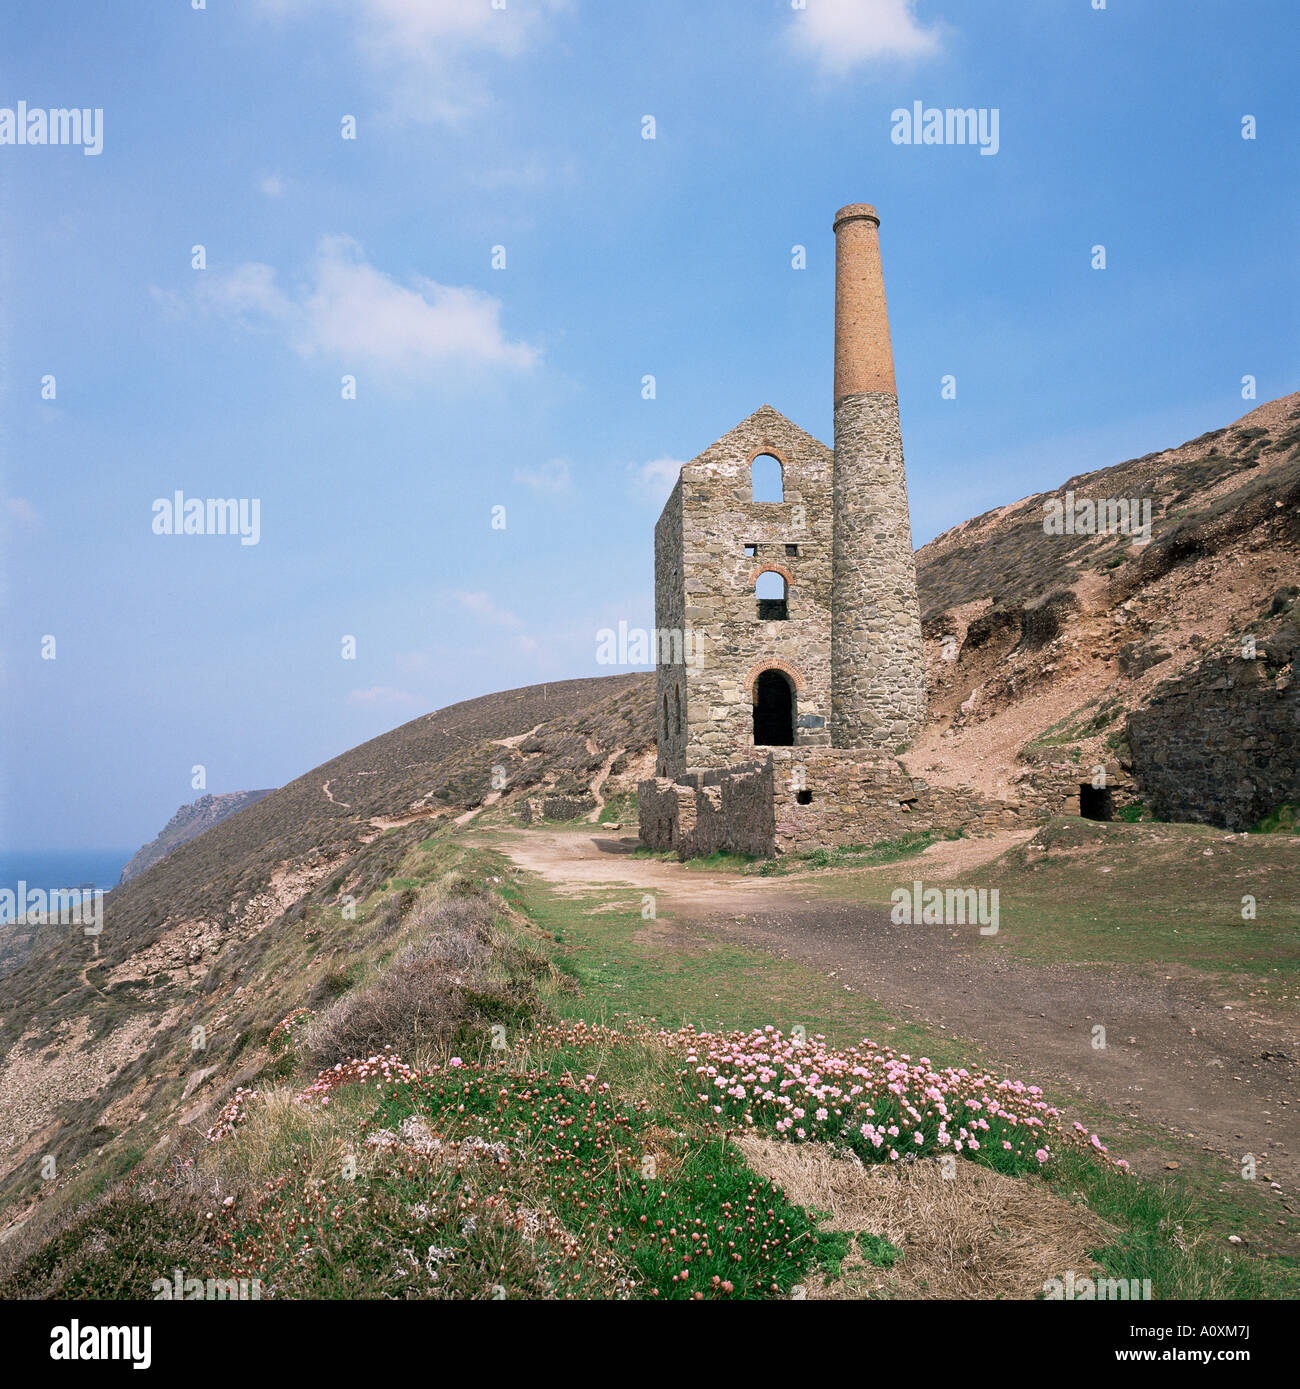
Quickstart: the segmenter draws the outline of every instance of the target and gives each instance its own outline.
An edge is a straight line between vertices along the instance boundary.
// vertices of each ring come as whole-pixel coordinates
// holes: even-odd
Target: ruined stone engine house
[[[766,404],[684,466],[654,531],[656,626],[661,636],[656,688],[658,775],[639,786],[641,835],[649,846],[690,855],[721,849],[752,854],[877,838],[914,826],[931,808],[929,792],[894,757],[916,738],[925,721],[924,657],[893,362],[875,208],[859,203],[837,213],[833,451]]]

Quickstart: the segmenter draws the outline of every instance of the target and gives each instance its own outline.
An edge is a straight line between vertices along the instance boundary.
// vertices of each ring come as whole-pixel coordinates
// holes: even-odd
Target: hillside
[[[241,810],[270,794],[272,788],[259,790],[206,795],[180,807],[156,837],[140,848],[123,867],[118,885],[126,883],[172,851]]]
[[[94,940],[52,929],[42,934],[27,962],[3,982],[0,1041],[8,1055],[0,1066],[0,1195],[41,1190],[30,1158],[56,1150],[64,1168],[110,1136],[153,1142],[172,1119],[189,1077],[199,1072],[228,1084],[236,1056],[260,1027],[262,1035],[327,976],[348,970],[354,943],[342,921],[333,944],[304,937],[307,921],[346,892],[362,904],[391,878],[406,852],[440,825],[499,799],[493,776],[510,796],[541,788],[584,793],[606,771],[610,792],[635,784],[651,751],[649,676],[633,674],[562,682],[488,695],[430,714],[359,746],[279,789],[177,849],[105,898],[103,933]],[[195,1028],[204,1028],[202,1050],[191,1048]]]
[[[532,806],[623,803],[654,764],[653,675],[629,674],[508,690],[428,714],[339,756],[182,843],[108,896],[103,933],[95,939],[48,928],[37,935],[30,958],[0,983],[0,1238],[64,1218],[146,1157],[187,1150],[237,1092],[386,1045],[378,980],[420,978],[435,998],[416,1031],[425,1046],[481,1047],[486,1022],[524,1023],[547,1015],[541,996],[574,987],[555,970],[532,929],[500,904],[501,878],[484,876],[484,860],[458,858],[459,828]],[[915,774],[1004,794],[1025,769],[1047,762],[1132,761],[1124,720],[1154,709],[1172,682],[1191,680],[1254,633],[1266,657],[1251,672],[1287,697],[1296,577],[1300,572],[1300,396],[1263,405],[1233,425],[1168,451],[1071,480],[1067,487],[1083,497],[1150,496],[1156,504],[1152,543],[1132,550],[1126,538],[1045,535],[1041,495],[985,514],[939,537],[918,554],[931,698],[930,726],[906,758]],[[376,1017],[343,1019],[336,1051],[318,1040],[300,1050],[288,1018],[353,1006]],[[41,1177],[40,1161],[57,1158],[57,1180]]]
[[[905,760],[916,774],[1006,796],[1028,768],[1056,761],[1133,765],[1125,723],[1164,687],[1276,682],[1289,703],[1297,692],[1288,672],[1296,644],[1293,608],[1300,576],[1300,393],[1263,404],[1232,424],[1173,448],[1070,479],[1054,493],[1035,495],[964,522],[921,548],[916,557],[926,642],[930,726]],[[1136,546],[1126,534],[1045,534],[1044,505],[1070,491],[1079,499],[1151,499],[1151,543]],[[1263,659],[1242,670],[1242,643],[1254,635]],[[1284,748],[1268,749],[1274,764],[1297,760]],[[1224,709],[1220,721],[1228,728],[1239,711]],[[1202,818],[1186,802],[1177,808],[1190,818]],[[1229,661],[1226,674],[1212,663]]]

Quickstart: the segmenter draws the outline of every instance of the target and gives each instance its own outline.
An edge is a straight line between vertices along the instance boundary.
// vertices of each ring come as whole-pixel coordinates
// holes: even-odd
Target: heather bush
[[[333,1002],[312,1023],[306,1032],[306,1055],[321,1068],[392,1046],[412,1056],[453,1046],[469,1046],[476,1031],[493,1022],[523,1023],[538,1010],[537,992],[528,979],[531,961],[523,949],[495,930],[495,901],[479,890],[417,904],[407,918],[411,939],[373,979]]]

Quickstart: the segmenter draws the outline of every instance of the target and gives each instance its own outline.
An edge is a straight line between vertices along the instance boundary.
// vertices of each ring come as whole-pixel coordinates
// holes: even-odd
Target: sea
[[[0,887],[15,890],[19,882],[25,882],[30,889],[41,889],[90,887],[106,891],[117,887],[123,866],[134,853],[135,849],[87,850],[14,850],[3,848],[0,852]]]

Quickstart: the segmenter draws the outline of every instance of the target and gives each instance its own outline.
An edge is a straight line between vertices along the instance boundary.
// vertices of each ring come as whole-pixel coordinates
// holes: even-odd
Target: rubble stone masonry
[[[925,721],[924,656],[897,400],[891,393],[869,392],[841,398],[835,410],[834,521],[831,645],[832,696],[831,740],[835,747],[892,750],[912,742]]]
[[[879,218],[873,206],[857,203],[843,208],[835,216],[836,260],[831,668],[831,743],[836,747],[887,751],[909,743],[921,732],[925,718],[924,658],[892,348],[878,235]]]
[[[1244,831],[1285,804],[1300,804],[1300,684],[1286,674],[1275,674],[1262,656],[1256,660],[1212,658],[1185,677],[1161,687],[1149,705],[1128,715],[1127,732],[1138,789],[1157,819],[1191,821]]]
[[[685,625],[693,662],[658,666],[657,711],[660,736],[659,774],[678,778],[689,769],[718,767],[753,758],[753,684],[763,669],[778,669],[788,676],[795,690],[795,745],[815,747],[829,743],[832,453],[825,445],[765,405],[687,464],[656,528],[656,624],[660,632]],[[762,453],[775,457],[782,464],[784,500],[780,502],[753,502],[750,465]],[[788,617],[784,620],[759,621],[755,584],[763,571],[777,572],[786,580]],[[682,725],[678,732],[676,699],[679,689],[683,700]]]

